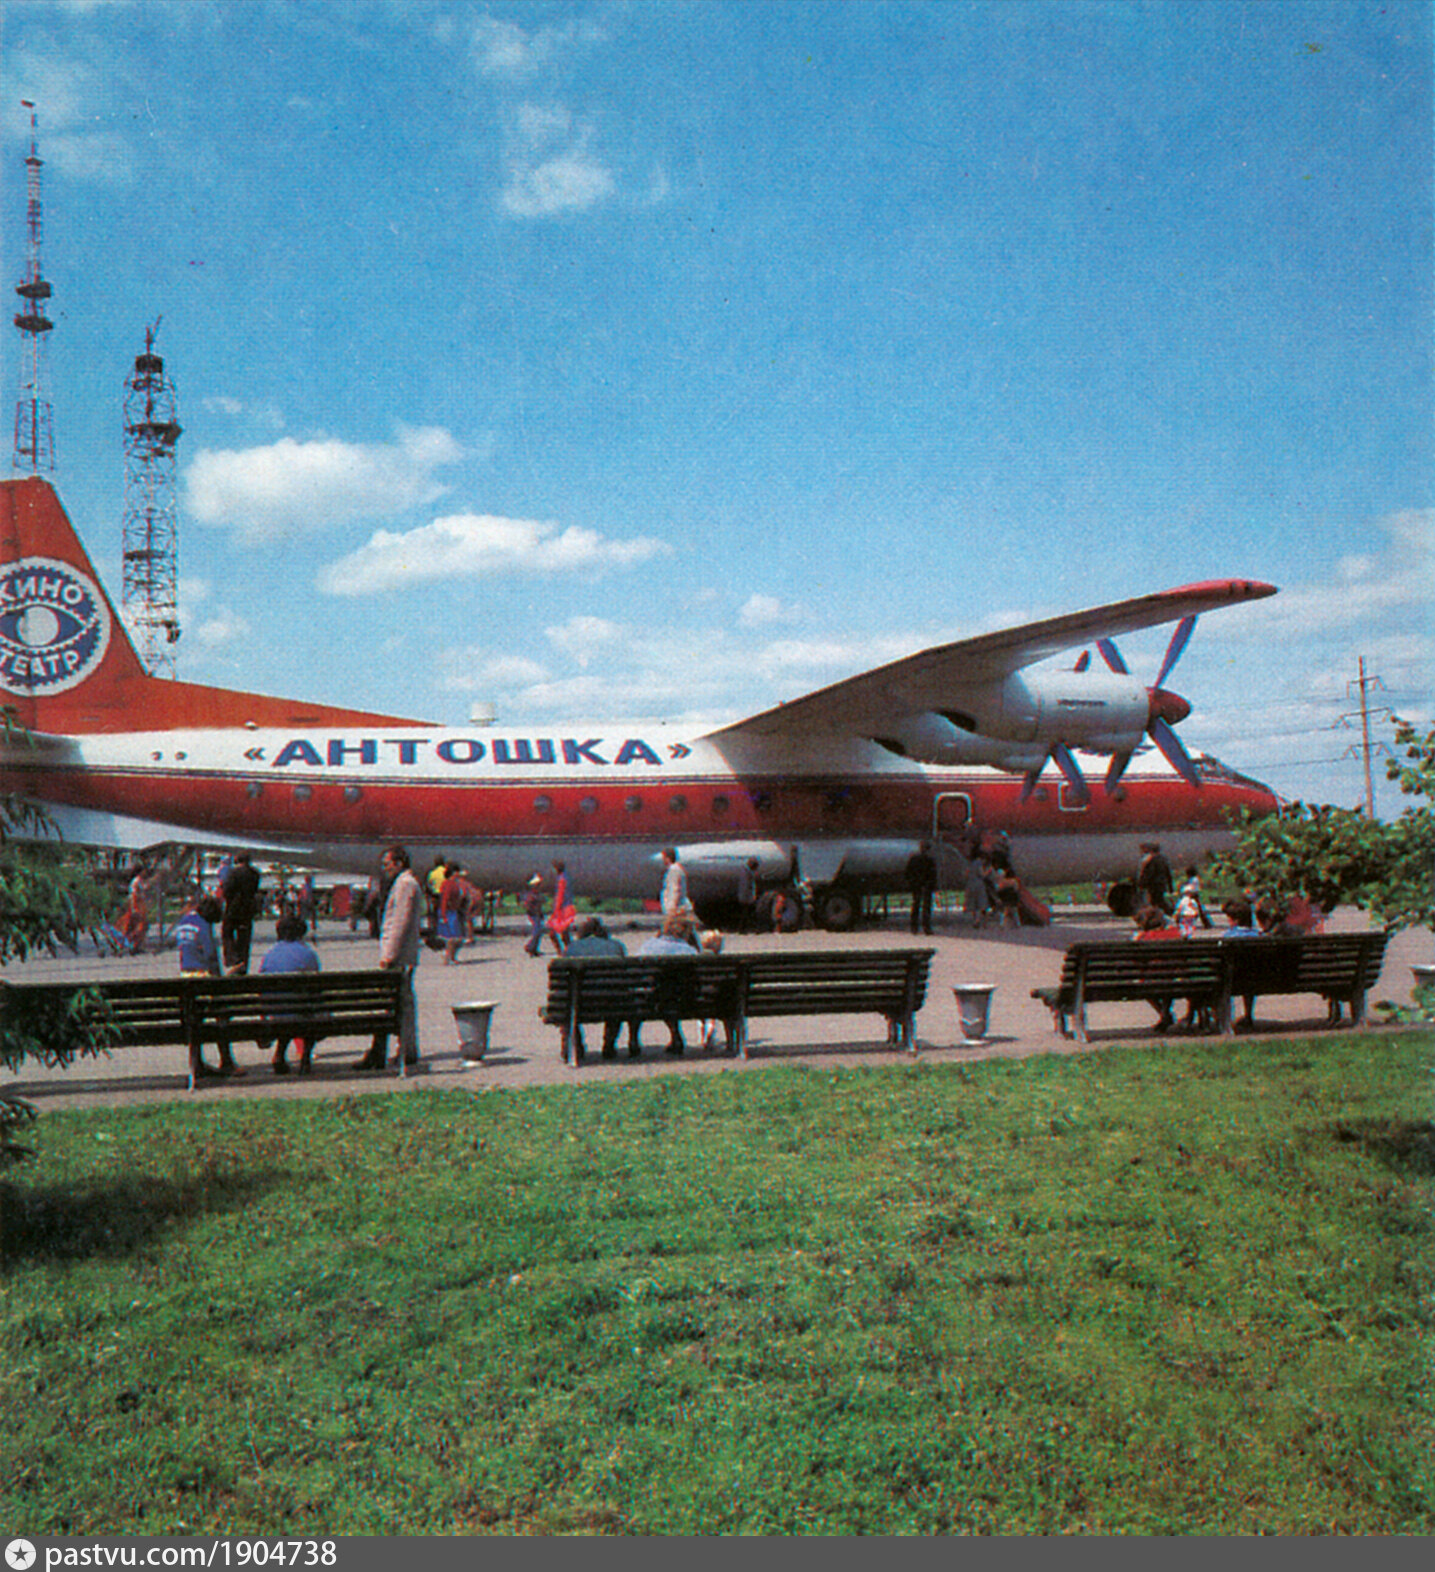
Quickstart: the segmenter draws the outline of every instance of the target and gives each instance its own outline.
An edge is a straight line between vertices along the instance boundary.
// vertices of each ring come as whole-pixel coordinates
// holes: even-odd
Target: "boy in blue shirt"
[[[223,907],[214,895],[205,895],[191,902],[177,923],[174,931],[179,954],[180,976],[215,977],[221,975],[220,959],[213,927],[222,917]],[[235,1063],[229,1042],[220,1042],[219,1049],[219,1074],[238,1078],[246,1072]],[[204,1062],[202,1055],[196,1068],[197,1077],[215,1074]]]

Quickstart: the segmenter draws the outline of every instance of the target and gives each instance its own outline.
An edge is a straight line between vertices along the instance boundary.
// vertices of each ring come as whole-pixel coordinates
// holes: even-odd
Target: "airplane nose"
[[[1170,725],[1179,724],[1191,713],[1191,704],[1181,696],[1169,690],[1154,687],[1148,689],[1151,717],[1163,719]]]

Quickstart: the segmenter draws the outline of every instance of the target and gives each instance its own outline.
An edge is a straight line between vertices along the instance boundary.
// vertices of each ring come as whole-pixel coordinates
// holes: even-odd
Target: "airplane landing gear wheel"
[[[782,912],[780,926],[781,932],[790,933],[800,930],[803,918],[803,903],[800,894],[795,889],[786,888],[766,892],[759,900],[756,910],[759,931],[775,931],[775,912],[780,898],[782,904]]]
[[[819,926],[829,931],[843,933],[851,931],[857,924],[861,911],[860,897],[852,890],[838,883],[814,894],[814,917]]]

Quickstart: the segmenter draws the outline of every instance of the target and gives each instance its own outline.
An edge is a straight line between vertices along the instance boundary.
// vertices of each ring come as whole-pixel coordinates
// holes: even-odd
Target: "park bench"
[[[1087,1005],[1096,1002],[1162,1001],[1179,998],[1209,1012],[1218,1030],[1230,1033],[1229,967],[1219,941],[1202,939],[1144,942],[1129,940],[1089,941],[1070,945],[1064,956],[1060,980],[1056,988],[1038,988],[1030,991],[1052,1011],[1054,1027],[1062,1036],[1088,1042]]]
[[[749,1019],[872,1012],[886,1017],[888,1042],[916,1052],[914,1016],[923,1003],[933,949],[916,950],[812,951],[730,956],[554,958],[549,967],[549,991],[539,1016],[560,1030],[560,1048],[565,1062],[574,1063],[575,1028],[586,1023],[703,1018],[723,1023],[729,1048],[747,1058]]]
[[[1354,1023],[1363,1020],[1366,994],[1378,979],[1387,938],[1383,931],[1354,935],[1310,935],[1299,937],[1203,938],[1146,943],[1128,940],[1076,943],[1065,952],[1059,985],[1030,991],[1053,1012],[1053,1025],[1063,1035],[1087,1042],[1086,1005],[1095,1002],[1182,999],[1207,1012],[1214,1029],[1227,1036],[1232,1032],[1231,1005],[1233,997],[1311,993],[1349,1005]]]
[[[933,948],[916,949],[785,951],[741,957],[737,1047],[746,1058],[748,1020],[773,1017],[876,1013],[886,1018],[888,1044],[916,1053],[915,1015],[924,1002]]]
[[[4,986],[0,999],[37,1005],[42,1009],[62,1010],[77,993],[90,991],[100,996],[110,1008],[103,1039],[108,1047],[186,1045],[189,1050],[189,1087],[194,1089],[203,1044],[271,1041],[282,1035],[312,1039],[397,1033],[402,975],[398,970],[378,970],[259,974],[245,976],[108,979],[87,982]]]
[[[565,1063],[577,1064],[577,1029],[583,1025],[675,1019],[704,1019],[722,1022],[732,1043],[738,987],[738,957],[694,953],[692,957],[597,956],[553,959],[549,964],[547,1000],[539,1012],[540,1019],[560,1030],[560,1052]]]
[[[1348,1005],[1353,1025],[1364,1021],[1366,997],[1379,978],[1388,937],[1384,930],[1357,934],[1315,934],[1298,937],[1264,937],[1248,940],[1229,940],[1223,946],[1231,959],[1231,997],[1250,997],[1278,994],[1289,995],[1310,993],[1322,996],[1330,1004],[1332,1021],[1338,1018],[1338,1004]]]

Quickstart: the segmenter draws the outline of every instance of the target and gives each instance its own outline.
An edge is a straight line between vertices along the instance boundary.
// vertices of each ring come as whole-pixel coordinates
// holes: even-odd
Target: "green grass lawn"
[[[1432,1036],[1390,1032],[832,1073],[793,1069],[477,1094],[426,1090],[325,1101],[204,1103],[47,1115],[38,1129],[43,1158],[0,1194],[0,1516],[15,1532],[289,1534],[617,1533],[1429,1533],[1435,1526],[1428,1340],[1432,1319]]]

